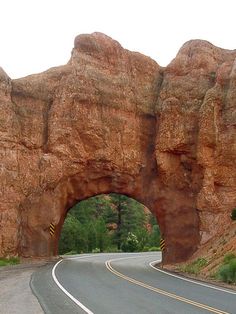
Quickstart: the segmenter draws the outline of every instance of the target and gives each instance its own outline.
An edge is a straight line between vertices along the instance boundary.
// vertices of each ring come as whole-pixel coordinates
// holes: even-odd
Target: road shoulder
[[[221,288],[225,288],[231,290],[236,291],[236,285],[234,284],[228,284],[218,280],[212,278],[206,277],[204,277],[200,275],[195,275],[184,272],[181,272],[176,266],[172,265],[165,265],[163,268],[160,263],[155,263],[157,264],[153,264],[154,267],[162,271],[166,271],[166,272],[171,274],[176,275],[183,278],[183,279],[187,278],[186,279],[194,280],[201,283],[208,284]]]
[[[30,287],[31,275],[38,269],[40,265],[16,265],[18,266],[2,267],[0,270],[0,313],[9,314],[33,314],[42,314],[44,313],[37,299],[32,292]]]

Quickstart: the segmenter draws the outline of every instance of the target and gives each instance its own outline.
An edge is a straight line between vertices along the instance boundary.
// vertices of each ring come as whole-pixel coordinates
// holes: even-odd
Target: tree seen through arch
[[[96,196],[80,202],[75,205],[68,213],[63,226],[59,243],[59,254],[74,253],[103,252],[120,252],[118,251],[131,252],[157,250],[160,244],[160,230],[155,218],[146,207],[133,199],[124,195],[111,193],[113,194],[109,194]]]

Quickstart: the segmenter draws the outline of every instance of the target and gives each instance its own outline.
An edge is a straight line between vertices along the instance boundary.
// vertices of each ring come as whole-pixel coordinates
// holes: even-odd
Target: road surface
[[[196,314],[211,313],[224,314],[228,313],[232,314],[236,314],[236,291],[233,291],[190,280],[184,280],[160,271],[151,266],[153,261],[161,260],[161,253],[115,253],[110,254],[100,254],[80,255],[72,258],[60,260],[54,267],[48,265],[35,273],[32,279],[32,287],[46,314],[85,314],[178,314]]]

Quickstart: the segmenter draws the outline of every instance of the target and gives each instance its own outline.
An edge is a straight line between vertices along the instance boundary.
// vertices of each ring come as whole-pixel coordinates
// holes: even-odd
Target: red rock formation
[[[222,234],[231,223],[229,215],[236,202],[236,138],[235,128],[236,124],[235,87],[236,67],[234,63],[236,52],[220,49],[204,41],[191,41],[185,44],[168,67],[164,69],[148,57],[123,49],[120,44],[103,34],[95,33],[91,35],[81,35],[76,38],[70,61],[67,65],[50,69],[46,72],[11,81],[4,71],[0,70],[0,108],[1,112],[0,135],[1,171],[0,194],[0,255],[47,256],[57,253],[57,242],[67,210],[78,201],[97,194],[114,192],[126,194],[140,201],[156,214],[166,243],[165,261],[176,261],[186,259],[200,246],[213,237]],[[49,234],[50,222],[56,226],[55,237]]]

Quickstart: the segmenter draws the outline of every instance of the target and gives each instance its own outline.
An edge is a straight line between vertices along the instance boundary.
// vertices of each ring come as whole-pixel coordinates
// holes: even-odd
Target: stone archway
[[[114,172],[108,172],[103,176],[84,180],[80,177],[74,176],[59,184],[54,191],[47,192],[40,196],[38,195],[28,200],[23,204],[22,219],[22,231],[21,240],[24,245],[21,246],[20,253],[23,256],[48,256],[57,255],[58,245],[61,230],[66,214],[70,207],[80,200],[96,195],[109,193],[113,192],[122,194],[125,193],[129,196],[141,202],[149,208],[157,217],[161,228],[162,234],[166,241],[167,248],[164,255],[166,262],[180,261],[191,255],[195,251],[199,240],[198,218],[194,209],[186,207],[186,198],[181,199],[179,194],[177,205],[167,201],[166,197],[153,198],[146,188],[141,187],[140,183],[141,179],[137,178],[136,184],[132,177],[123,177],[122,174],[117,176]],[[55,226],[55,232],[54,236],[50,236],[50,225],[52,222]],[[169,213],[165,212],[167,207],[169,207]],[[88,174],[88,178],[93,176],[93,174]],[[173,192],[172,197],[178,197]],[[182,206],[178,207],[180,199]]]
[[[233,175],[235,167],[230,161],[235,147],[228,145],[228,156],[221,165],[217,154],[223,142],[230,143],[234,135],[229,120],[220,116],[219,101],[223,87],[217,83],[218,91],[214,94],[212,90],[216,81],[211,74],[218,68],[221,82],[227,79],[227,70],[232,62],[234,55],[201,41],[193,41],[185,44],[174,61],[164,70],[154,61],[138,53],[130,52],[122,48],[120,44],[101,33],[77,36],[70,61],[67,65],[51,69],[43,73],[11,81],[2,69],[0,75],[0,96],[2,123],[0,132],[2,167],[1,165],[0,255],[49,256],[56,254],[58,238],[67,210],[80,200],[102,193],[118,193],[125,194],[141,202],[156,215],[166,243],[165,262],[174,262],[186,259],[204,242],[223,230],[229,222],[228,211],[236,200],[232,197],[226,197],[223,208],[218,201],[221,191],[217,186],[227,185],[228,189],[221,192],[230,196],[235,185],[236,179]],[[55,225],[55,236],[51,236],[49,230],[51,222]],[[221,175],[222,170],[230,176],[231,182]],[[227,66],[221,60],[227,60]],[[209,219],[209,210],[213,218]]]

